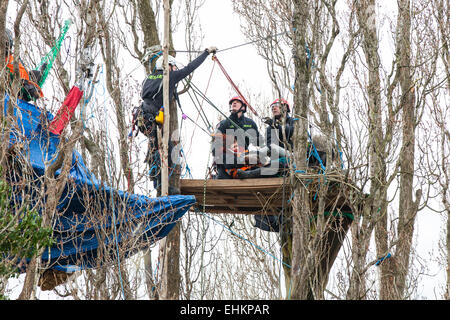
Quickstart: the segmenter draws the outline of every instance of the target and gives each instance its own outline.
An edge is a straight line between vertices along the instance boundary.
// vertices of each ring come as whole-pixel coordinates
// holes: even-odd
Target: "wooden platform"
[[[198,210],[210,213],[254,214],[263,214],[274,215],[279,214],[282,208],[289,205],[288,201],[292,196],[293,187],[288,184],[288,179],[280,178],[263,178],[259,179],[228,179],[224,180],[180,179],[180,188],[181,194],[188,195],[195,195],[197,202],[195,206]],[[340,188],[336,188],[336,184],[330,188],[327,194],[327,203],[332,203],[341,208],[345,205],[345,197]],[[316,205],[314,199],[317,188],[317,180],[311,178],[308,182],[308,190],[310,190],[312,206]]]
[[[261,213],[270,214],[278,214],[283,205],[283,198],[286,203],[291,191],[290,185],[283,185],[283,178],[263,178],[259,179],[237,179],[215,180],[202,180],[204,179],[193,180],[181,179],[180,184],[181,194],[188,195],[194,195],[197,200],[196,207],[203,212],[203,204],[205,201],[205,212],[212,213],[226,213],[257,214]]]

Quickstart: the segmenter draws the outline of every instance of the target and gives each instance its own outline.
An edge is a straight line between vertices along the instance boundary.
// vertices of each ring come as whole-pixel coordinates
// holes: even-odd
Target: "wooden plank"
[[[205,197],[206,202],[207,212],[216,213],[214,212],[242,214],[253,212],[263,213],[264,210],[269,214],[277,214],[281,209],[291,197],[293,189],[291,185],[285,183],[287,179],[281,178],[262,178],[260,179],[227,179],[223,180],[183,179],[180,180],[180,186],[181,194],[194,195],[197,201],[196,205],[198,209],[203,210],[203,202]],[[335,208],[344,208],[348,211],[347,197],[346,195],[348,191],[342,189],[339,184],[334,183],[330,184],[318,184],[319,178],[307,178],[308,184],[304,186],[310,191],[311,203],[311,207],[313,211],[317,208],[318,203],[315,196],[318,195],[318,190],[322,187],[327,187],[326,200],[326,208],[331,209],[335,204]]]
[[[283,185],[283,178],[263,178],[259,179],[226,179],[222,180],[220,179],[206,180],[206,189],[221,190],[225,188],[228,190],[232,190],[235,192],[239,190],[254,189],[272,189]],[[181,189],[190,190],[195,189],[197,190],[202,189],[203,191],[205,184],[205,180],[201,179],[182,179],[180,183]]]
[[[196,208],[202,211],[204,198],[206,199],[205,211],[209,213],[259,214],[277,214],[282,206],[283,197],[282,192],[285,179],[281,178],[263,178],[261,179],[242,179],[212,180],[194,179],[190,180],[184,179],[180,179],[180,186],[181,194],[185,194],[194,195],[197,200]],[[285,185],[285,191],[290,191],[290,187]],[[262,203],[262,201],[267,201],[267,203]],[[265,208],[265,212],[262,212],[263,208]]]
[[[278,215],[279,213],[280,212],[267,211],[263,211],[257,209],[259,208],[239,208],[239,211],[237,212],[233,210],[228,207],[220,207],[216,206],[210,207],[206,206],[205,209],[205,213],[218,214],[233,214],[254,215]],[[203,206],[198,205],[194,206],[199,210],[197,211],[203,212]],[[249,210],[249,209],[253,209],[254,210]]]

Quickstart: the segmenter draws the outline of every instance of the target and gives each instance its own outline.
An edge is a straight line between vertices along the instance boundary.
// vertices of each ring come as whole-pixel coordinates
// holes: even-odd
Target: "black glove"
[[[30,71],[30,79],[34,82],[39,83],[47,66],[47,63],[45,63],[38,69],[40,70],[35,69]]]
[[[39,70],[40,71],[43,73],[43,72],[47,67],[48,63],[46,62],[44,63],[43,63]]]
[[[273,126],[276,128],[280,127],[282,123],[283,122],[279,119],[274,119]]]
[[[263,117],[263,122],[268,125],[271,126],[273,123],[273,119],[269,117],[265,117],[264,119]]]

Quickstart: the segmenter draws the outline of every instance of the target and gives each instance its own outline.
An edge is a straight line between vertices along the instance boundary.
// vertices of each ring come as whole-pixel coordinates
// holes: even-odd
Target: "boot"
[[[254,218],[255,220],[254,227],[258,228],[264,231],[273,232],[279,232],[280,228],[280,217],[278,216],[266,215],[255,215]]]
[[[238,169],[237,172],[237,177],[240,179],[259,178],[261,178],[261,168],[257,168],[257,169],[250,170],[244,171],[246,170]]]
[[[168,194],[171,195],[179,195],[181,193],[179,188],[173,187],[174,186],[169,186],[168,189]]]

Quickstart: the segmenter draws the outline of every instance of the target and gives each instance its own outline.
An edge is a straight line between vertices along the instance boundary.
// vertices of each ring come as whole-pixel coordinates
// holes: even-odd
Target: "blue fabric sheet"
[[[60,199],[53,224],[53,237],[56,243],[45,251],[42,257],[43,262],[48,263],[50,268],[68,272],[88,268],[117,263],[117,249],[124,254],[121,258],[126,257],[165,237],[171,231],[175,224],[189,209],[195,202],[195,196],[178,195],[156,198],[119,191],[101,184],[87,168],[79,152],[73,151],[72,165],[68,182]],[[22,155],[31,165],[36,177],[42,177],[46,170],[45,161],[52,163],[56,158],[61,137],[48,132],[46,128],[53,117],[50,113],[42,111],[33,104],[18,100],[17,106],[13,107],[16,121],[15,128],[10,137],[10,145],[21,143]],[[41,211],[46,202],[39,199],[39,179],[35,179],[35,185],[26,193],[31,200],[30,206],[34,206]],[[13,189],[14,201],[21,203],[23,191]],[[5,103],[5,115],[8,104],[8,97]]]

